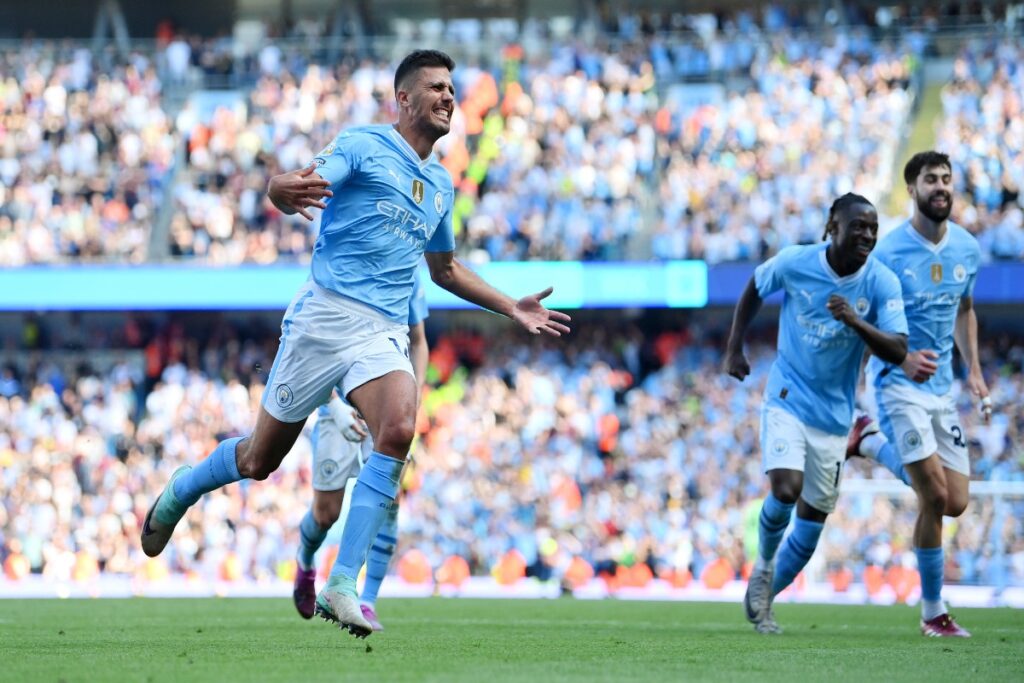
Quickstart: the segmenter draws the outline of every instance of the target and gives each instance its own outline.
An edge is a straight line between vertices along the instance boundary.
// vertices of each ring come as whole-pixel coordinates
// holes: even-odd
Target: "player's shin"
[[[300,569],[307,571],[312,568],[315,554],[322,544],[330,528],[321,527],[317,522],[310,508],[300,523],[300,543],[297,558]]]
[[[369,551],[366,564],[366,572],[365,581],[361,598],[362,603],[372,608],[375,604],[381,584],[386,576],[389,565],[397,544],[397,523],[398,505],[396,501],[392,506],[384,525],[380,529]]]
[[[794,504],[781,502],[770,492],[765,499],[759,517],[759,543],[757,564],[760,566],[770,564],[774,557],[785,531],[789,524]]]
[[[354,580],[366,559],[368,549],[385,521],[399,490],[399,482],[403,461],[373,451],[358,477],[357,483],[352,492],[351,506],[342,537],[338,556],[331,573],[332,581],[343,576],[346,580],[346,588],[355,597]]]
[[[823,522],[812,521],[798,516],[794,523],[794,527],[778,554],[772,587],[772,594],[776,595],[786,588],[806,565],[810,559],[816,547],[824,526]]]
[[[207,458],[195,466],[188,472],[175,480],[173,488],[174,496],[180,504],[187,508],[195,503],[204,494],[242,479],[236,461],[236,446],[244,437],[233,437],[220,442]]]
[[[945,613],[946,609],[941,598],[944,569],[944,552],[942,546],[933,548],[914,548],[917,559],[921,583],[921,596],[922,618],[926,621],[932,619]]]

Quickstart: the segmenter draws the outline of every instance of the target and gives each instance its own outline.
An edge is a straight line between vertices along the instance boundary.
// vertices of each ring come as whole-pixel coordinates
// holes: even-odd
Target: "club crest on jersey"
[[[285,384],[279,384],[275,392],[276,400],[279,406],[283,408],[287,407],[293,402],[293,391]]]
[[[957,283],[961,283],[965,281],[967,276],[966,268],[962,264],[958,264],[954,267],[953,274],[954,279]]]
[[[943,279],[943,267],[941,263],[936,263],[931,265],[930,273],[932,281],[937,284],[941,283]]]
[[[859,316],[864,316],[868,312],[869,308],[869,303],[867,299],[863,297],[857,299],[855,306],[855,309]]]
[[[412,182],[412,197],[416,204],[421,204],[423,200],[425,190],[423,182],[415,178]]]
[[[788,442],[782,439],[778,439],[773,442],[772,448],[773,452],[777,455],[781,455],[785,454],[788,450],[789,445]]]
[[[437,213],[439,214],[443,213],[443,207],[444,209],[443,200],[443,194],[439,191],[435,193],[434,202],[434,206]]]
[[[324,479],[329,479],[337,472],[338,468],[337,463],[331,460],[324,460],[319,467],[319,474]]]
[[[922,440],[920,435],[917,430],[910,430],[904,434],[903,439],[904,446],[908,450],[915,450],[921,446]]]

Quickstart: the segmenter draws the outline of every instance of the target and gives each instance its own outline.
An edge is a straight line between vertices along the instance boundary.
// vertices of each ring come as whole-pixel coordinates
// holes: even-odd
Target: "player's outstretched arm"
[[[315,172],[316,165],[312,164],[302,169],[274,176],[268,182],[267,197],[281,211],[290,215],[298,213],[308,220],[312,220],[313,216],[306,209],[311,208],[326,209],[326,205],[322,200],[333,196],[328,181]]]
[[[981,413],[986,423],[991,419],[992,409],[992,404],[988,388],[981,369],[978,351],[978,342],[977,319],[973,304],[973,296],[966,296],[961,298],[954,329],[954,340],[968,371],[966,383],[968,388],[972,395],[979,399]]]
[[[874,354],[887,363],[902,364],[907,355],[908,349],[907,335],[883,332],[858,316],[853,308],[844,297],[834,294],[827,301],[827,307],[835,319],[840,321],[855,331],[865,342]]]
[[[744,354],[743,347],[749,326],[762,306],[763,301],[756,286],[755,279],[751,277],[735,308],[724,361],[724,372],[742,381],[750,372],[749,364]]]
[[[552,293],[553,288],[515,300],[499,291],[484,281],[470,269],[456,259],[452,252],[427,252],[425,256],[432,279],[435,283],[463,299],[486,309],[509,317],[532,334],[545,333],[556,337],[571,331],[566,324],[571,320],[567,314],[547,309],[539,302]]]

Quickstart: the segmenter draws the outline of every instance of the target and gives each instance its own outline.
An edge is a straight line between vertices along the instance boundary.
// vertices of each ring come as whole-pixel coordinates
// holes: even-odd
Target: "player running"
[[[398,124],[357,127],[343,132],[318,155],[310,167],[271,178],[267,196],[283,211],[311,218],[310,207],[323,208],[321,229],[313,250],[310,279],[299,290],[283,317],[280,345],[261,402],[255,428],[249,436],[226,439],[199,465],[178,468],[145,517],[141,535],[142,548],[151,557],[161,553],[180,518],[203,494],[244,478],[263,480],[279,466],[299,435],[309,414],[329,398],[334,387],[363,415],[374,444],[353,490],[338,557],[328,581],[316,599],[316,611],[358,637],[367,637],[373,629],[360,610],[355,580],[399,490],[399,477],[413,437],[418,389],[408,354],[408,303],[418,262],[425,254],[433,282],[465,300],[508,317],[532,334],[562,335],[570,316],[546,309],[540,302],[552,289],[515,300],[494,289],[453,257],[454,241],[451,216],[454,194],[451,176],[431,153],[436,140],[448,133],[455,104],[451,57],[437,50],[419,50],[408,55],[396,70],[394,87],[399,110]]]
[[[313,436],[313,504],[300,523],[300,545],[297,556],[298,567],[293,588],[293,600],[299,614],[308,620],[314,615],[316,598],[314,556],[341,513],[347,481],[358,476],[361,456],[366,457],[374,449],[365,429],[365,424],[354,409],[337,396],[332,396],[328,403],[320,406]],[[368,553],[365,578],[360,604],[361,612],[375,632],[384,630],[375,611],[377,596],[396,547],[398,504],[397,498]],[[410,357],[421,396],[429,354],[423,322],[428,316],[425,294],[417,272],[409,309],[409,343]]]
[[[981,414],[988,423],[993,407],[980,365],[977,342],[977,321],[972,298],[981,252],[974,236],[948,219],[952,206],[952,168],[947,154],[931,151],[915,154],[905,166],[904,178],[914,203],[913,216],[881,240],[871,259],[886,265],[900,278],[909,331],[910,352],[902,364],[873,356],[868,363],[868,377],[874,387],[883,437],[876,433],[878,427],[859,419],[860,441],[851,439],[851,451],[877,459],[916,490],[919,510],[913,538],[922,590],[920,629],[924,635],[938,637],[970,637],[970,633],[954,621],[941,598],[944,561],[942,542],[942,516],[959,517],[968,505],[969,463],[966,442],[952,394],[952,350],[955,343],[968,370],[965,386],[980,402]]]
[[[825,234],[832,239],[825,244],[788,247],[758,267],[736,306],[726,352],[724,371],[742,381],[751,372],[742,347],[749,326],[767,295],[781,289],[785,292],[780,317],[777,358],[771,368],[762,405],[760,436],[763,466],[772,486],[759,517],[759,551],[748,585],[744,602],[747,617],[760,633],[781,633],[772,611],[773,597],[791,583],[812,556],[826,519],[836,504],[856,391],[865,344],[880,357],[892,363],[902,363],[907,352],[907,327],[898,279],[880,262],[867,259],[877,240],[878,221],[875,207],[862,196],[847,193],[835,201],[830,209]],[[775,560],[776,552],[796,505],[795,525]]]

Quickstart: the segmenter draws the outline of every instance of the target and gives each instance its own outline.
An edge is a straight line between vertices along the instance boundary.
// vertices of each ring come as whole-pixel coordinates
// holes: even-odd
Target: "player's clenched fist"
[[[727,353],[723,367],[725,372],[729,375],[741,381],[750,374],[750,366],[742,351],[736,351]]]
[[[856,313],[845,298],[837,294],[833,294],[828,298],[827,307],[834,319],[849,325],[858,318]]]

